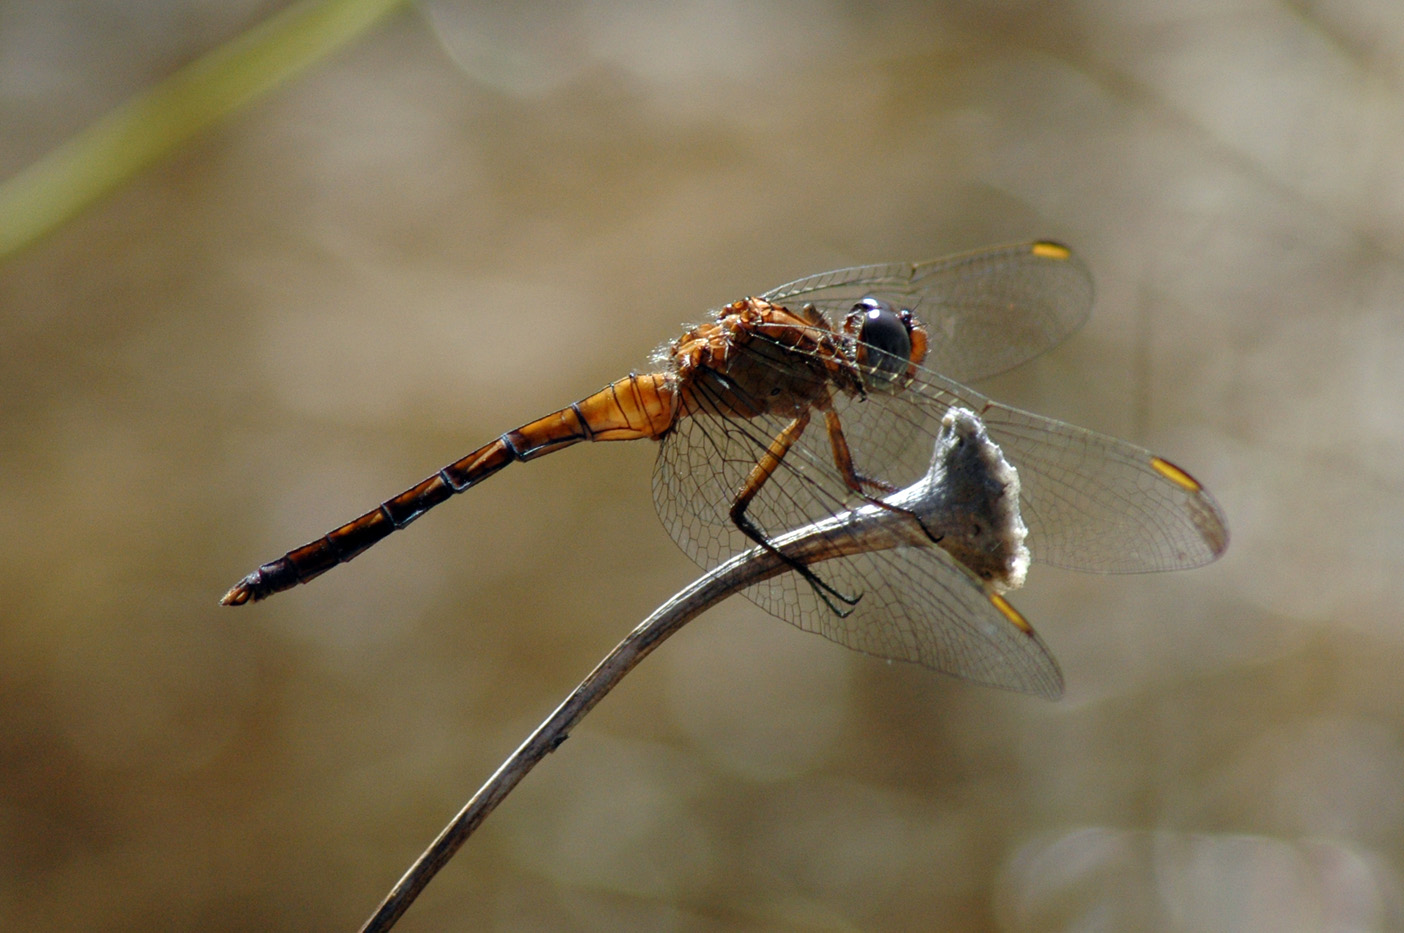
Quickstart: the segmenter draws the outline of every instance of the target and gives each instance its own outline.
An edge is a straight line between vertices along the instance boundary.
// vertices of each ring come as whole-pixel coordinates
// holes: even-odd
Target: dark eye
[[[912,350],[909,328],[902,315],[886,302],[869,297],[857,303],[849,315],[849,332],[855,334],[861,342],[858,351],[858,361],[869,388],[885,388],[905,372],[909,364]]]

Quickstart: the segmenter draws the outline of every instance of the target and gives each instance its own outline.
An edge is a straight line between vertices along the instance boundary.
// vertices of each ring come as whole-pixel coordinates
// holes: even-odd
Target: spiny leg
[[[802,434],[809,421],[811,411],[806,408],[777,435],[750,473],[730,508],[730,518],[739,530],[766,550],[780,557],[809,583],[826,606],[839,617],[847,617],[862,596],[848,597],[825,583],[807,566],[777,550],[761,530],[746,514],[750,504],[779,466],[788,451]],[[836,600],[851,608],[841,610],[832,600]]]
[[[841,477],[849,489],[875,504],[883,504],[877,499],[865,492],[864,487],[873,488],[885,494],[889,494],[897,491],[897,487],[884,481],[864,476],[856,472],[851,453],[844,435],[838,414],[828,403],[823,408],[827,431],[836,467]]]
[[[850,490],[860,495],[869,503],[892,512],[899,512],[910,515],[925,529],[925,524],[913,513],[865,491],[866,486],[887,494],[897,491],[897,487],[884,481],[867,477],[857,473],[837,412],[830,406],[824,406],[826,426],[836,467]],[[932,537],[933,543],[939,543],[940,538]]]

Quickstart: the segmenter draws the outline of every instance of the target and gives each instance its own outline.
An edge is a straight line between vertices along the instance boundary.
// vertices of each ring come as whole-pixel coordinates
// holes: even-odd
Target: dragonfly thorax
[[[797,312],[754,297],[723,307],[715,320],[692,329],[670,347],[667,359],[676,375],[682,401],[682,415],[703,411],[752,418],[766,413],[792,417],[816,404],[822,407],[833,394],[862,395],[864,384],[844,339],[814,309],[802,308]]]

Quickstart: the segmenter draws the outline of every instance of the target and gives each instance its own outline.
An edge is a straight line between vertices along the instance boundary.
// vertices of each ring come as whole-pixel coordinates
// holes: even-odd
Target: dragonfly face
[[[858,366],[865,389],[869,391],[890,391],[901,388],[909,381],[915,368],[924,361],[926,350],[926,330],[909,310],[899,310],[887,301],[869,296],[859,301],[847,315],[844,322],[844,332],[855,341],[853,362]]]

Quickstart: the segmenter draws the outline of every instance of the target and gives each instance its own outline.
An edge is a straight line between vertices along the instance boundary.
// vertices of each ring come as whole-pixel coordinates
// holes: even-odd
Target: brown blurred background
[[[353,930],[468,794],[630,627],[698,573],[660,528],[650,501],[651,444],[586,446],[508,471],[315,584],[236,612],[215,601],[244,572],[352,517],[496,435],[642,366],[653,348],[719,304],[825,268],[1048,236],[1071,242],[1089,261],[1100,289],[1091,325],[1055,353],[983,387],[1000,399],[1136,440],[1187,466],[1222,500],[1234,535],[1227,557],[1207,569],[1166,576],[1094,577],[1037,567],[1015,600],[1061,659],[1069,695],[1055,705],[864,658],[774,620],[739,599],[711,612],[646,662],[502,807],[410,911],[401,930],[1380,930],[1404,928],[1404,482],[1404,7],[1386,0],[763,5],[560,2],[519,11],[444,0],[394,16],[362,41],[218,126],[0,271],[0,928],[9,929]],[[11,175],[125,99],[280,8],[268,0],[6,0],[0,7],[0,177]]]

